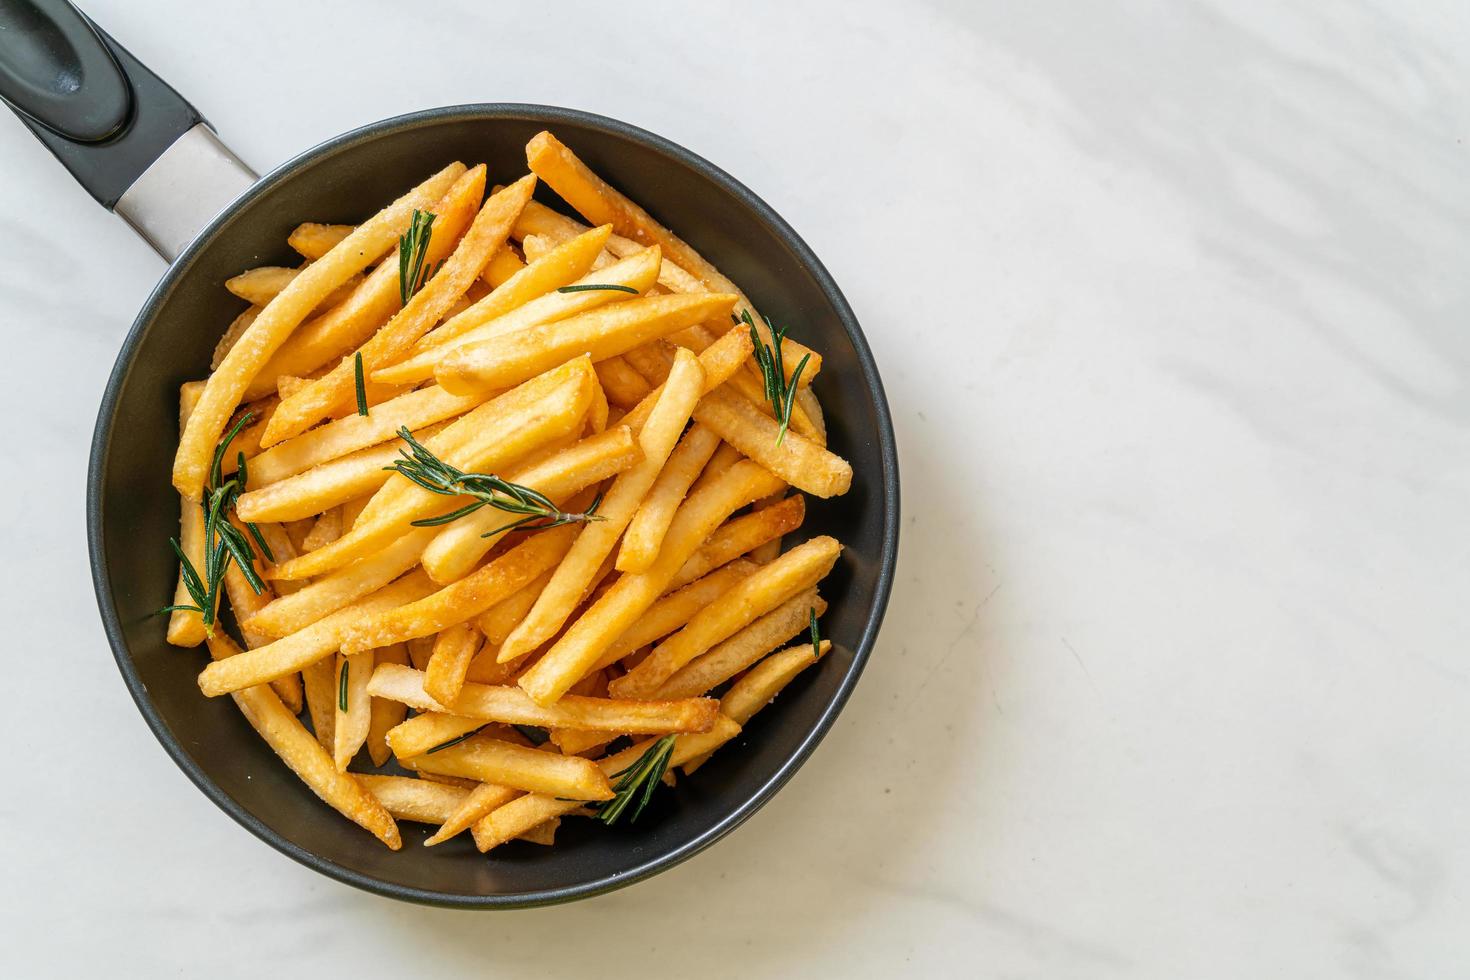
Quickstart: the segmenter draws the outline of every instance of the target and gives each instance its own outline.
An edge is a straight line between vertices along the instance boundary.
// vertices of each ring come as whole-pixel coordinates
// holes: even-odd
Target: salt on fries
[[[818,589],[843,549],[823,535],[780,550],[805,520],[807,494],[824,499],[847,491],[852,468],[828,448],[821,410],[810,388],[822,358],[759,314],[743,292],[695,249],[605,182],[548,132],[527,144],[528,174],[488,188],[486,167],[451,163],[357,226],[302,222],[286,240],[301,259],[244,270],[224,286],[248,305],[223,330],[208,378],[183,384],[173,483],[180,495],[179,578],[167,619],[167,641],[211,653],[198,678],[204,696],[230,695],[273,751],[328,805],[397,850],[400,819],[434,825],[430,846],[469,832],[481,852],[516,839],[549,846],[566,816],[590,816],[607,823],[635,819],[674,766],[691,774],[796,676],[832,649],[817,624],[828,605]],[[539,181],[562,197],[586,223],[531,199]]]

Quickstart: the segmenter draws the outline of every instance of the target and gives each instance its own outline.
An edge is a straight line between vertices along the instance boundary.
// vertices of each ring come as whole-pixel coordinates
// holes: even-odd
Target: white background
[[[651,128],[721,164],[786,216],[828,265],[863,321],[886,380],[900,440],[905,514],[899,580],[873,663],[837,727],[796,780],[742,830],[691,862],[632,889],[569,907],[491,915],[424,910],[359,893],[292,864],[227,820],[168,761],[124,694],[94,612],[83,531],[84,459],[98,397],[120,340],[163,266],[119,221],[96,208],[12,118],[0,118],[0,300],[4,313],[0,400],[9,451],[0,490],[8,777],[0,794],[0,971],[9,976],[546,976],[1445,977],[1466,970],[1470,795],[1470,521],[1470,193],[1466,155],[1470,6],[1444,2],[875,3],[91,2],[91,14],[202,109],[245,160],[262,170],[339,131],[424,106],[499,99],[579,106]]]

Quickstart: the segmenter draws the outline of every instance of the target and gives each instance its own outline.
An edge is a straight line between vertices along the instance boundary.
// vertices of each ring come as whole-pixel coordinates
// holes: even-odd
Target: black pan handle
[[[121,215],[167,258],[175,257],[206,221],[254,181],[256,175],[220,142],[195,108],[66,0],[0,0],[0,97],[99,203]]]

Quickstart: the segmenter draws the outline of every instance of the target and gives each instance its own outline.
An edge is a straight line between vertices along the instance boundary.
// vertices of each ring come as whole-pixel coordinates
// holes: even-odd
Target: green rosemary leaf
[[[358,416],[367,417],[369,413],[365,388],[364,370],[361,352],[357,351],[354,356],[354,376],[357,410]]]
[[[480,729],[476,729],[430,748],[425,754],[433,754],[445,749],[449,748],[466,740],[477,734]]]
[[[601,290],[608,291],[618,291],[638,295],[638,290],[629,286],[618,284],[574,284],[556,288],[558,293],[570,293]]]
[[[637,798],[637,802],[629,821],[636,821],[662,779],[673,753],[677,736],[667,734],[652,745],[631,766],[614,775],[620,777],[614,787],[615,798],[597,806],[599,819],[607,825],[616,823]]]
[[[427,279],[424,273],[424,265],[431,234],[431,228],[436,217],[434,213],[414,209],[408,229],[399,239],[399,285],[401,302],[405,307]]]
[[[816,611],[814,607],[809,607],[809,629],[812,645],[812,654],[814,659],[820,657],[820,644],[821,640]]]
[[[338,702],[338,706],[339,710],[345,713],[348,709],[348,687],[350,662],[344,658],[341,666],[339,683]]]

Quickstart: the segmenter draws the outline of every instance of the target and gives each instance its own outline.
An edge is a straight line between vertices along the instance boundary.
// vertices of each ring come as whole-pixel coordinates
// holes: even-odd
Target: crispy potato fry
[[[788,431],[781,442],[777,443],[779,425],[736,392],[722,388],[708,393],[695,410],[694,417],[720,435],[724,440],[798,489],[825,498],[845,493],[850,486],[852,471],[848,462],[797,433]]]
[[[345,772],[348,764],[362,747],[368,736],[371,713],[371,700],[365,691],[374,666],[374,651],[369,650],[355,655],[339,655],[334,659],[338,691],[333,728],[334,760],[339,771]]]
[[[505,476],[510,482],[535,488],[561,507],[574,495],[593,484],[626,470],[641,459],[642,451],[629,429],[620,426],[586,438],[544,459],[523,463]],[[423,565],[436,582],[447,583],[464,577],[505,535],[492,532],[507,525],[512,516],[494,508],[486,507],[444,526],[423,553]]]
[[[208,696],[218,696],[256,684],[264,683],[322,660],[339,649],[344,635],[352,623],[362,616],[420,598],[433,589],[426,576],[416,571],[352,605],[340,610],[293,634],[239,656],[209,664],[199,676],[200,689]]]
[[[517,837],[548,820],[558,817],[578,807],[578,803],[540,794],[528,794],[506,803],[475,822],[472,828],[477,848],[483,852]],[[721,714],[707,733],[681,736],[676,740],[669,763],[670,768],[709,754],[739,733],[741,726]],[[611,776],[633,765],[651,745],[652,741],[644,741],[600,761],[598,765],[606,775]]]
[[[644,573],[622,575],[561,637],[543,657],[517,681],[537,704],[553,705],[562,694],[595,666],[608,646],[624,633],[656,600],[679,569],[716,527],[737,508],[774,491],[781,485],[775,477],[754,463],[741,461],[698,494],[691,495],[675,514],[656,563]]]
[[[404,644],[408,651],[411,665],[417,670],[426,670],[429,660],[432,655],[432,649],[436,636],[415,637]]]
[[[492,289],[498,288],[527,266],[508,241],[491,258],[481,273],[481,281]]]
[[[407,603],[360,618],[344,637],[342,647],[349,652],[381,646],[435,633],[469,621],[527,584],[562,558],[579,530],[575,524],[569,524],[529,535],[525,540],[471,574],[417,601]]]
[[[555,842],[555,834],[561,823],[561,817],[554,817],[522,833],[517,839],[542,846],[553,846]]]
[[[554,707],[539,706],[517,687],[464,684],[459,698],[447,707],[439,704],[423,691],[423,673],[399,666],[383,664],[375,672],[368,693],[401,701],[418,711],[446,713],[515,725],[606,731],[630,734],[658,734],[705,731],[714,723],[716,703],[704,697],[664,702],[648,700],[630,701],[566,695]]]
[[[478,275],[493,253],[502,245],[517,214],[534,187],[534,178],[528,176],[488,199],[454,250],[428,281],[391,320],[358,349],[366,376],[395,359],[432,328]],[[355,359],[346,357],[333,370],[281,404],[262,438],[262,445],[267,447],[304,431],[337,408],[353,402],[355,381]],[[483,165],[465,174],[483,186],[484,174]]]
[[[681,667],[792,597],[811,588],[831,570],[841,552],[841,545],[831,536],[819,536],[801,544],[739,582],[718,599],[697,613],[682,630],[655,647],[652,653],[627,674],[611,683],[609,689],[614,695],[622,697],[650,696]]]
[[[303,540],[302,548],[306,552],[315,551],[339,539],[343,531],[341,510],[337,507],[333,507],[321,515]]]
[[[446,463],[466,471],[494,470],[513,463],[548,442],[569,435],[579,427],[591,403],[595,377],[588,359],[582,356],[485,403],[453,422],[424,445]],[[276,577],[297,578],[322,574],[383,547],[409,528],[412,521],[445,514],[465,503],[459,498],[436,495],[402,477],[384,486],[360,516],[356,526],[334,544],[276,568]]]
[[[706,427],[696,423],[683,436],[641,503],[623,538],[616,562],[617,570],[627,572],[641,572],[650,567],[657,556],[664,536],[675,511],[721,442],[720,438]]]
[[[217,343],[211,358],[210,371],[216,370],[229,352],[259,314],[262,307],[252,305],[238,315],[231,323]],[[203,382],[191,382],[200,385],[201,391]]]
[[[341,506],[342,518],[344,531],[355,525],[357,519],[370,501],[371,495],[365,494],[345,502]]]
[[[452,321],[425,338],[411,354],[399,362],[374,372],[373,379],[389,383],[412,383],[433,377],[438,364],[458,347],[488,341],[494,338],[548,325],[624,299],[628,294],[617,290],[595,289],[562,292],[558,289],[544,294],[490,320],[459,323]],[[587,274],[569,286],[617,285],[643,292],[654,282],[658,265],[658,254],[650,249],[604,270]],[[461,316],[473,318],[478,315],[471,309]],[[442,330],[450,335],[441,339],[437,336]]]
[[[542,131],[526,147],[528,165],[533,172],[576,210],[594,224],[611,224],[615,232],[647,246],[658,245],[673,262],[694,275],[710,290],[739,295],[737,310],[748,310],[767,344],[773,343],[770,330],[738,287],[682,239],[660,224],[639,206],[604,182],[568,148],[548,132]],[[821,368],[821,355],[789,339],[784,344],[787,379],[802,356],[811,355],[802,380],[815,375]]]
[[[762,544],[750,552],[750,559],[760,564],[765,564],[777,557],[782,551],[781,538],[777,537]],[[758,511],[768,509],[781,503],[786,498],[786,490],[784,489],[753,503],[753,510]]]
[[[477,628],[486,636],[487,646],[498,648],[514,628],[526,615],[554,573],[555,568],[548,568],[529,583],[476,618]]]
[[[572,799],[595,801],[609,799],[614,795],[606,777],[596,764],[584,759],[524,747],[486,736],[475,736],[433,754],[425,754],[414,761],[417,770],[474,779],[481,782]]]
[[[446,354],[435,369],[436,380],[448,390],[464,394],[516,384],[546,370],[581,352],[588,352],[595,362],[616,355],[727,310],[734,298],[726,294],[703,294],[694,296],[650,296],[617,303],[544,326],[458,347]]]
[[[387,733],[405,720],[407,705],[389,699],[370,698],[370,719],[367,743],[372,762],[376,766],[383,766],[393,754],[386,740]],[[407,666],[409,662],[406,647],[401,644],[397,644],[378,649],[375,653],[374,663],[389,663]]]
[[[488,643],[473,657],[466,675],[467,682],[498,686],[513,683],[519,671],[519,663],[499,664],[495,658],[496,648]]]
[[[306,471],[312,467],[361,449],[395,439],[400,427],[416,430],[462,415],[484,401],[483,395],[453,395],[438,386],[429,386],[374,405],[367,416],[353,414],[318,427],[274,446],[249,460],[249,489],[256,489]]]
[[[721,700],[722,714],[736,721],[742,726],[771,701],[800,673],[830,651],[832,643],[824,639],[815,655],[811,644],[796,645],[771,654],[757,664],[732,685]],[[710,753],[702,753],[682,765],[686,776],[691,774],[708,759]]]
[[[486,726],[487,722],[480,719],[467,718],[439,712],[431,712],[417,715],[397,725],[387,733],[386,740],[395,757],[401,760],[425,754],[468,733],[476,731]]]
[[[704,386],[704,372],[696,357],[684,350],[638,438],[643,459],[615,479],[597,515],[604,519],[585,526],[530,612],[501,645],[497,658],[502,663],[511,662],[552,637],[566,622],[576,605],[590,592],[592,577],[612,552],[622,532],[657,477],[686,424]]]
[[[547,254],[555,247],[555,243],[551,239],[536,235],[529,235],[524,238],[520,244],[528,262],[533,262]]]
[[[445,628],[438,633],[425,673],[424,685],[426,693],[440,703],[449,703],[457,698],[472,659],[482,645],[483,637],[470,623],[460,623]]]
[[[439,830],[425,840],[425,846],[433,846],[457,835],[467,829],[483,816],[523,794],[520,790],[491,783],[482,783],[470,791],[458,807],[441,821]]]
[[[399,831],[391,816],[353,776],[338,771],[327,753],[284,706],[268,685],[248,687],[234,693],[234,699],[247,720],[281,759],[326,803],[376,836],[392,849],[402,847]],[[221,630],[209,639],[210,652],[218,664],[239,655],[239,649]]]
[[[301,269],[274,266],[262,266],[245,271],[225,281],[225,288],[234,295],[254,305],[264,306],[294,280]]]
[[[304,695],[315,738],[325,751],[332,753],[335,747],[334,725],[335,721],[336,690],[335,686],[336,674],[334,658],[329,655],[303,667],[300,672],[303,679]]]
[[[385,254],[408,225],[412,210],[431,204],[462,171],[462,165],[455,164],[443,170],[364,223],[326,255],[309,266],[263,309],[210,378],[180,441],[173,468],[173,483],[182,495],[191,499],[200,498],[216,445],[249,382],[314,307],[341,284]]]
[[[243,623],[252,615],[271,601],[273,596],[268,585],[258,595],[249,584],[238,564],[232,563],[224,571],[223,582],[226,596],[237,622],[241,624],[241,631],[248,650],[265,644],[271,639],[244,627]],[[292,673],[269,682],[285,706],[294,714],[299,713],[303,705],[303,692],[300,674]],[[258,559],[254,566],[258,577],[261,573],[261,566]]]
[[[751,343],[748,335],[735,328],[727,332],[699,354],[699,361],[705,372],[705,394],[726,382],[741,366],[750,355]],[[647,397],[620,419],[620,423],[638,431],[646,420],[662,388],[663,375]],[[668,352],[670,367],[675,359],[672,346]]]
[[[653,603],[637,621],[611,644],[598,662],[597,668],[610,666],[638,650],[682,628],[697,613],[757,570],[758,566],[748,561],[736,559],[695,581],[667,593]]]
[[[439,824],[454,814],[473,791],[466,788],[428,780],[401,776],[362,774],[355,777],[395,819],[430,824]]]
[[[784,499],[780,504],[730,520],[716,530],[681,568],[671,581],[670,588],[679,588],[705,575],[737,557],[751,553],[762,544],[798,529],[804,520],[805,502],[801,495]]]
[[[659,687],[656,696],[661,699],[676,697],[702,695],[727,681],[758,661],[772,650],[808,629],[809,617],[813,612],[819,617],[825,613],[827,606],[815,589],[809,589],[793,597],[751,623],[678,670]]]
[[[645,379],[621,357],[612,357],[596,363],[595,367],[601,385],[611,403],[624,411],[630,410],[651,393],[652,388]]]
[[[318,260],[354,231],[354,226],[342,224],[335,225],[306,222],[297,226],[289,235],[287,241],[288,245],[308,260]]]
[[[200,502],[180,494],[180,531],[178,540],[182,551],[195,570],[204,570],[205,536],[206,518]],[[204,642],[206,633],[201,613],[175,608],[169,614],[166,641],[174,646],[195,647]],[[204,391],[205,382],[188,382],[180,387],[180,433],[186,428],[188,420]],[[190,605],[194,602],[184,582],[183,567],[181,562],[172,605]]]
[[[523,241],[527,236],[535,235],[556,243],[561,243],[587,231],[587,226],[533,200],[522,213],[512,231],[512,238]],[[668,292],[685,293],[708,291],[707,287],[697,278],[666,257],[661,262],[657,284]],[[604,256],[598,258],[600,264],[604,258],[621,259],[643,250],[645,246],[629,238],[613,233],[606,243]]]

